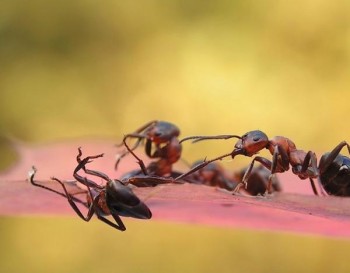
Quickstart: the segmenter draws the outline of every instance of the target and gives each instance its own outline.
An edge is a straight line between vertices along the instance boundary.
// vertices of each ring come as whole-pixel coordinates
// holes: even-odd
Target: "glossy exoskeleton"
[[[238,183],[234,180],[230,179],[221,165],[215,162],[213,162],[200,169],[196,172],[192,173],[185,181],[196,184],[200,184],[217,187],[225,189],[231,191],[235,189]],[[196,167],[197,165],[203,163],[200,161],[196,161],[192,166],[192,168]]]
[[[172,165],[178,161],[181,157],[182,147],[178,138],[180,131],[176,125],[165,121],[159,121],[155,120],[148,123],[136,130],[135,132],[125,135],[122,143],[117,146],[126,145],[127,140],[132,138],[136,139],[135,144],[130,148],[119,156],[115,164],[116,169],[121,159],[130,153],[130,151],[134,151],[137,147],[145,141],[145,152],[148,157],[152,159],[158,159],[158,160],[150,163],[146,168],[142,161],[140,165],[142,171],[145,175],[152,174],[159,176],[176,176],[172,170]]]
[[[242,180],[247,168],[244,168],[236,172],[232,175],[228,174],[222,166],[216,162],[212,162],[195,172],[190,175],[186,180],[187,182],[212,186],[225,189],[229,191],[235,190],[237,186]],[[244,192],[253,195],[261,195],[265,193],[269,178],[270,174],[269,170],[268,170],[261,165],[253,168],[249,177],[247,181],[247,187]],[[281,191],[281,187],[278,178],[273,176],[272,181],[272,192]],[[193,164],[192,169],[203,162],[202,161],[198,161]]]
[[[101,154],[93,156],[88,156],[81,160],[82,153],[80,147],[77,157],[78,166],[74,169],[73,175],[77,182],[87,186],[87,192],[86,202],[70,194],[67,189],[65,183],[55,177],[51,178],[62,186],[64,193],[55,190],[40,184],[34,181],[36,171],[35,167],[30,175],[30,182],[34,185],[56,193],[66,198],[72,208],[83,221],[90,221],[94,213],[102,221],[114,228],[122,231],[126,230],[125,226],[119,216],[130,217],[141,219],[150,219],[152,216],[150,209],[136,196],[128,185],[131,184],[137,186],[152,186],[159,184],[171,183],[175,180],[171,178],[157,177],[146,176],[148,177],[131,177],[123,181],[116,179],[111,179],[105,174],[98,171],[87,169],[86,165],[94,159],[104,156]],[[102,178],[107,183],[104,185],[99,185],[90,179],[79,174],[80,169],[86,174]],[[88,208],[87,216],[83,215],[76,203],[82,204]],[[114,218],[115,223],[106,218],[109,214]]]
[[[238,140],[233,151],[227,154],[223,155],[211,160],[205,161],[193,168],[191,172],[194,172],[206,165],[210,163],[224,158],[230,156],[233,158],[238,155],[242,155],[250,157],[264,149],[268,149],[272,156],[272,160],[259,156],[255,156],[246,171],[239,186],[234,191],[238,191],[241,185],[245,185],[247,189],[247,182],[255,162],[256,160],[271,172],[268,182],[265,193],[271,193],[273,178],[276,173],[282,173],[289,170],[291,165],[293,173],[302,179],[309,179],[313,190],[316,195],[318,193],[313,179],[318,177],[319,172],[317,165],[317,159],[315,153],[311,151],[306,152],[302,150],[297,149],[294,143],[288,138],[280,136],[275,137],[270,140],[264,132],[257,130],[246,132],[243,136],[231,135],[207,136],[194,136],[183,139],[183,141],[191,139],[196,142],[208,139],[221,139],[238,138]]]
[[[247,181],[246,182],[247,184],[246,191],[250,194],[254,196],[258,195],[262,195],[266,192],[266,188],[267,188],[270,175],[270,171],[260,164],[259,166],[253,167]],[[282,189],[279,181],[277,177],[275,176],[271,178],[272,182],[271,189],[272,192],[280,192]],[[247,169],[248,168],[244,168],[238,172],[235,173],[235,175],[236,181],[241,182],[243,181],[244,174],[246,173]]]
[[[326,153],[321,157],[319,165],[319,169],[320,173],[319,178],[320,182],[327,193],[331,195],[342,196],[350,196],[350,158],[339,153],[344,146],[347,146],[349,154],[350,150],[349,144],[343,141],[333,149],[333,151]]]

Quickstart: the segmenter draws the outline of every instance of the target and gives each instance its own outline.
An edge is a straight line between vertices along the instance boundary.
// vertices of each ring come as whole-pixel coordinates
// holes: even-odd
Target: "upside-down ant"
[[[86,165],[94,159],[102,157],[103,154],[92,156],[88,156],[81,160],[82,153],[79,147],[77,158],[78,165],[74,170],[73,175],[76,180],[87,187],[87,203],[69,193],[64,182],[54,177],[52,179],[57,182],[62,186],[64,193],[55,190],[35,182],[34,178],[36,171],[35,166],[30,174],[30,182],[35,186],[40,187],[60,195],[66,198],[72,208],[77,214],[81,218],[85,221],[89,221],[94,213],[99,219],[112,227],[122,231],[127,230],[120,217],[131,217],[141,219],[150,219],[152,216],[150,209],[136,196],[128,185],[131,184],[139,187],[146,186],[151,186],[168,183],[173,183],[175,179],[171,178],[152,176],[144,176],[130,177],[123,181],[116,179],[111,179],[105,174],[98,171],[87,169]],[[87,177],[83,177],[78,173],[81,169],[87,174],[101,178],[106,181],[106,185],[99,185]],[[82,204],[89,209],[86,216],[81,212],[76,203]],[[114,223],[105,217],[111,214],[116,223]]]

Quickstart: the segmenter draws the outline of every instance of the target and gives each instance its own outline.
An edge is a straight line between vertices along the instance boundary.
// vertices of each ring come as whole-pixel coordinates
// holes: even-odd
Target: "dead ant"
[[[277,136],[269,140],[266,134],[259,130],[255,130],[246,133],[242,136],[232,135],[205,136],[194,136],[185,138],[180,142],[192,139],[196,142],[208,139],[222,139],[237,138],[240,140],[234,145],[235,149],[231,152],[208,161],[204,161],[188,172],[188,173],[192,173],[196,171],[210,163],[224,158],[230,156],[233,158],[238,155],[242,155],[251,157],[263,149],[268,149],[272,155],[272,161],[260,156],[255,156],[246,171],[242,179],[242,181],[235,190],[236,193],[243,184],[247,188],[247,180],[251,174],[255,161],[259,162],[266,168],[270,170],[270,174],[265,193],[271,193],[272,188],[273,178],[276,173],[282,173],[289,170],[289,165],[291,165],[293,173],[297,175],[300,179],[305,179],[309,178],[313,191],[317,196],[318,193],[315,185],[313,179],[318,177],[319,173],[317,166],[317,159],[315,153],[311,151],[306,152],[302,150],[298,150],[295,145],[290,139],[281,136]]]
[[[350,196],[350,158],[339,153],[344,146],[347,146],[349,154],[350,152],[350,148],[349,144],[344,141],[339,144],[330,152],[326,153],[321,157],[319,165],[319,173],[320,171],[319,179],[324,189],[327,193],[331,195],[342,196]]]
[[[43,185],[38,184],[34,180],[36,171],[35,167],[30,175],[30,182],[34,185],[56,193],[66,198],[74,211],[85,221],[90,221],[94,213],[103,222],[121,231],[125,231],[127,229],[119,216],[130,217],[141,219],[150,219],[152,216],[150,209],[136,196],[128,185],[131,184],[137,186],[150,186],[157,184],[172,183],[175,179],[160,177],[131,177],[125,181],[121,181],[117,179],[111,179],[105,174],[98,171],[87,169],[86,165],[94,159],[102,157],[103,154],[92,156],[88,156],[81,160],[82,152],[78,147],[78,154],[76,158],[78,163],[77,167],[74,170],[73,175],[76,181],[87,187],[87,202],[82,201],[68,192],[64,182],[54,177],[52,179],[57,182],[62,186],[64,193],[59,192]],[[86,177],[82,177],[78,172],[82,170],[87,174],[99,177],[106,181],[106,185],[99,185]],[[78,202],[89,209],[85,217],[76,204]],[[111,214],[116,223],[112,222],[105,217]]]
[[[140,166],[144,175],[153,174],[159,176],[164,176],[169,175],[174,177],[178,174],[172,171],[172,165],[180,159],[182,148],[178,138],[180,131],[176,125],[165,121],[154,120],[145,124],[134,132],[124,136],[122,143],[117,145],[118,147],[124,144],[126,147],[126,140],[130,138],[136,138],[137,140],[133,147],[128,149],[119,156],[115,164],[115,169],[117,169],[118,165],[123,157],[124,157],[134,150],[146,139],[145,148],[146,155],[152,159],[158,158],[159,160],[151,163],[146,167],[142,162]]]

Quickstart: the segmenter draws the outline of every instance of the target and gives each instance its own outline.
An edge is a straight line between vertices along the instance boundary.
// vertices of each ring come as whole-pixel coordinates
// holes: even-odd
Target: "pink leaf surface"
[[[243,228],[259,230],[270,230],[342,237],[350,237],[350,199],[337,197],[319,197],[313,196],[308,182],[300,180],[291,173],[286,173],[279,176],[284,192],[267,197],[233,196],[219,189],[205,186],[188,184],[180,185],[165,185],[152,188],[135,188],[134,192],[147,203],[153,213],[153,219],[238,228]],[[122,174],[138,167],[133,157],[127,157],[121,163],[117,172],[114,169],[115,155],[117,151],[113,142],[104,140],[98,141],[81,140],[62,143],[56,143],[37,146],[19,146],[18,151],[22,158],[15,167],[0,175],[0,215],[66,214],[75,215],[65,199],[57,195],[31,185],[26,179],[31,166],[35,165],[38,169],[37,180],[48,181],[51,176],[69,180],[72,180],[72,171],[76,165],[77,147],[82,147],[84,155],[92,155],[105,152],[105,156],[91,163],[92,168],[106,173],[111,177],[118,177]],[[183,165],[178,167],[183,170]]]

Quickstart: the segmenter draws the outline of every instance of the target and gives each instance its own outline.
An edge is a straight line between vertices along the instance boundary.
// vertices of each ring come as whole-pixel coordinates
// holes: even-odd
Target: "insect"
[[[86,165],[95,159],[103,156],[103,154],[88,156],[81,160],[82,152],[78,147],[77,161],[78,165],[74,170],[73,175],[77,182],[87,186],[86,197],[86,202],[76,197],[69,193],[64,182],[54,177],[52,179],[62,186],[64,193],[55,190],[40,184],[34,181],[36,170],[34,167],[30,175],[30,182],[34,185],[56,193],[66,198],[72,208],[83,221],[89,221],[95,213],[97,218],[112,227],[125,232],[126,228],[119,216],[130,217],[141,219],[150,219],[152,216],[151,210],[136,196],[128,185],[131,184],[140,187],[168,183],[172,183],[174,179],[170,178],[146,176],[148,177],[131,177],[124,181],[116,179],[111,179],[105,174],[98,171],[87,169]],[[89,175],[101,178],[106,181],[106,185],[99,185],[92,180],[79,174],[80,170]],[[83,215],[76,203],[82,204],[88,208],[87,216]],[[105,217],[111,215],[114,219],[115,223]]]
[[[247,168],[243,168],[240,170],[230,175],[224,169],[221,165],[216,162],[212,162],[195,172],[190,175],[186,180],[187,182],[217,187],[225,189],[229,191],[234,191],[238,185],[242,180]],[[259,195],[264,194],[269,180],[270,172],[261,165],[253,168],[249,177],[247,181],[247,187],[245,191],[251,195]],[[280,181],[276,177],[272,177],[272,191],[281,191]],[[192,165],[192,169],[203,162],[201,161],[197,161]]]
[[[263,195],[265,192],[268,184],[270,173],[270,171],[260,164],[259,166],[253,167],[249,177],[248,178],[246,183],[247,183],[246,191],[250,194],[254,196],[259,195]],[[282,189],[279,181],[277,177],[273,176],[271,179],[272,180],[272,184],[271,188],[272,192],[280,192]],[[235,173],[235,180],[240,182],[244,181],[243,180],[244,175],[247,170],[247,168],[242,168],[241,170]]]
[[[350,158],[341,154],[340,153],[341,149],[346,146],[350,155],[350,147],[347,142],[343,141],[336,146],[332,151],[323,155],[322,156],[319,163],[319,173],[320,171],[319,179],[324,189],[327,193],[331,195],[342,196],[350,196]]]
[[[182,147],[178,138],[180,131],[176,125],[165,121],[160,121],[154,120],[144,125],[132,133],[125,135],[121,144],[116,146],[126,145],[127,139],[132,138],[137,139],[133,147],[128,149],[119,156],[115,164],[115,168],[117,168],[122,158],[129,154],[131,150],[134,151],[145,139],[145,154],[152,159],[159,159],[156,161],[152,162],[146,167],[143,163],[140,162],[141,171],[145,174],[153,174],[159,176],[176,176],[177,174],[172,171],[172,165],[180,159],[182,150]]]
[[[246,133],[242,136],[232,135],[206,136],[194,136],[185,138],[181,141],[185,141],[191,139],[196,142],[208,139],[221,139],[238,138],[233,151],[208,161],[204,161],[188,172],[194,172],[210,163],[224,158],[230,156],[233,158],[238,155],[242,155],[251,157],[264,149],[268,149],[272,156],[272,161],[266,158],[259,156],[255,156],[246,171],[242,179],[242,181],[235,190],[237,192],[243,184],[247,189],[247,182],[255,162],[256,161],[260,163],[271,172],[268,181],[265,193],[271,193],[273,178],[276,173],[282,173],[289,170],[290,166],[292,167],[292,171],[301,179],[309,179],[314,193],[318,194],[315,184],[313,180],[318,177],[319,173],[317,165],[317,159],[315,153],[311,151],[306,152],[302,150],[297,149],[294,143],[289,139],[285,137],[279,136],[269,139],[265,133],[259,130],[255,130]]]

